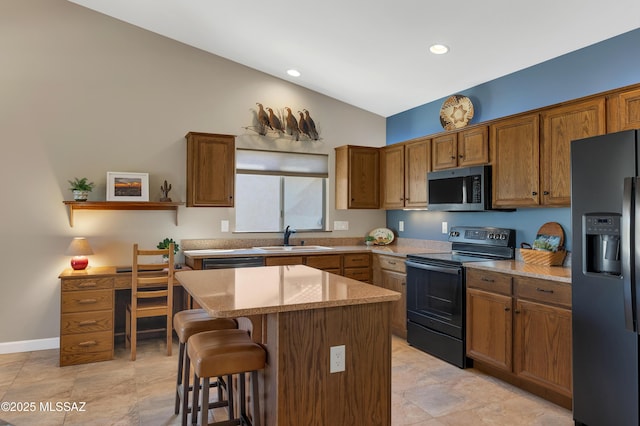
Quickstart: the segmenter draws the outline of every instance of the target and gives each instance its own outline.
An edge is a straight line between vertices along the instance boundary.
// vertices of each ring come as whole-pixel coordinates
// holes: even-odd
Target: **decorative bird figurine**
[[[314,140],[318,140],[318,133],[314,122],[310,115],[309,111],[305,109],[303,109],[303,110],[305,114],[305,121],[308,127],[309,132],[309,136]]]
[[[256,103],[256,104],[259,108],[258,115],[258,119],[259,123],[261,126],[268,127],[273,130],[273,128],[269,122],[269,118],[263,107],[264,106],[260,103]]]
[[[309,133],[309,128],[308,124],[305,119],[303,112],[299,111],[298,112],[300,117],[298,121],[299,125],[300,132],[307,136],[311,138],[310,134]]]
[[[274,114],[272,109],[267,107],[266,109],[269,113],[268,120],[269,118],[269,123],[271,128],[277,130],[281,132],[284,132],[284,130],[281,123],[279,118]]]
[[[295,139],[297,142],[299,139],[299,135],[300,131],[297,120],[296,119],[292,114],[291,110],[289,107],[285,107],[286,112],[287,110],[286,121],[286,126],[289,134],[291,134]]]

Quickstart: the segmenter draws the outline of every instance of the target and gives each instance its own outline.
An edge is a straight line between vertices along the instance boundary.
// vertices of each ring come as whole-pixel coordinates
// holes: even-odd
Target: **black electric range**
[[[407,340],[409,344],[438,357],[461,368],[465,368],[470,361],[465,357],[466,299],[466,289],[464,263],[492,260],[514,259],[515,251],[516,230],[491,227],[451,227],[448,239],[452,245],[452,251],[447,253],[434,253],[412,254],[407,256]]]

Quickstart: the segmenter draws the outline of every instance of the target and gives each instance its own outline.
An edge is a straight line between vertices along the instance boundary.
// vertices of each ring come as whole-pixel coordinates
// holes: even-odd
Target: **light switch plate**
[[[333,229],[337,231],[340,230],[348,230],[349,228],[349,222],[347,221],[334,221],[334,224]]]
[[[399,221],[399,223],[398,228],[399,232],[403,232],[404,230],[404,221]]]
[[[447,234],[448,232],[448,223],[443,221],[442,224],[442,232],[443,234]]]
[[[229,221],[227,220],[221,220],[221,232],[229,232]]]

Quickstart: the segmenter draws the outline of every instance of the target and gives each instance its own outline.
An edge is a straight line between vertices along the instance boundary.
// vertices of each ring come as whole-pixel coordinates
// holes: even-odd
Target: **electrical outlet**
[[[221,232],[229,232],[229,221],[227,220],[221,220]]]
[[[349,222],[347,221],[334,221],[334,224],[333,229],[337,231],[338,230],[348,230],[349,228]]]
[[[442,232],[443,234],[447,234],[448,232],[448,223],[443,221],[442,224]]]
[[[399,221],[398,228],[399,232],[403,232],[404,230],[404,221]]]
[[[339,346],[334,346],[330,347],[330,373],[342,372],[345,371],[345,345],[341,345]]]

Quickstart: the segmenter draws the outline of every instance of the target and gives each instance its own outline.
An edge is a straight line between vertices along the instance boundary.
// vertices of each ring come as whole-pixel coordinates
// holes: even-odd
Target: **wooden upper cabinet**
[[[427,173],[430,169],[430,139],[421,139],[406,143],[390,145],[380,149],[381,202],[381,207],[385,209],[401,209],[406,207],[417,208],[427,206],[427,183],[426,179]]]
[[[190,132],[186,135],[187,143],[187,207],[234,207],[235,160],[235,136],[216,134]]]
[[[489,163],[489,149],[488,126],[482,126],[458,132],[458,148],[457,152],[458,160],[458,166],[463,167],[481,165]]]
[[[569,206],[571,201],[570,182],[570,145],[572,140],[605,134],[606,130],[605,97],[601,97],[577,103],[561,106],[543,111],[541,115],[541,121],[542,129],[540,155],[541,188],[542,194],[540,204],[547,206]]]
[[[518,207],[539,205],[539,114],[531,114],[502,120],[490,125],[493,193],[492,198],[494,207]]]
[[[607,101],[607,130],[609,133],[640,128],[640,88],[622,91],[608,96]]]
[[[380,149],[380,165],[381,187],[381,207],[385,209],[400,209],[404,207],[405,203],[405,146],[401,144],[389,145]]]
[[[379,181],[379,148],[348,145],[336,148],[336,174],[335,201],[336,209],[379,209]]]
[[[488,130],[487,126],[474,127],[474,128],[444,135],[434,138],[432,142],[432,170],[439,170],[457,167],[465,167],[486,164],[489,162],[489,147]]]
[[[433,138],[432,143],[432,170],[439,170],[457,167],[457,133],[450,133],[445,135]]]
[[[416,141],[405,143],[405,172],[404,179],[405,195],[404,206],[411,208],[421,208],[427,206],[427,174],[431,169],[431,139],[421,139]]]

